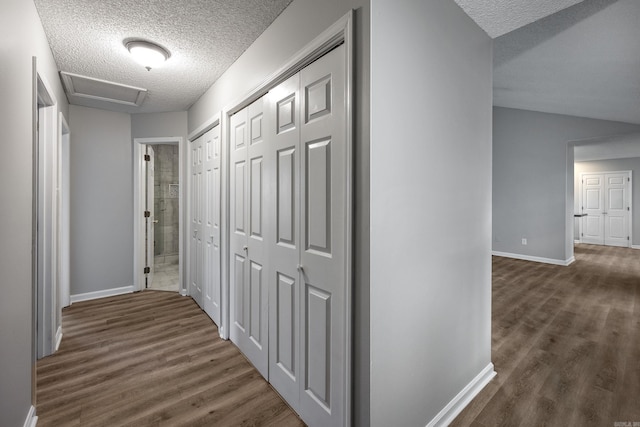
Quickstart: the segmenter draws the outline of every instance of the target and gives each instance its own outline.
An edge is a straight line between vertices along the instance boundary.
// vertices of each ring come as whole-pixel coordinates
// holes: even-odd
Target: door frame
[[[58,179],[59,191],[59,215],[58,219],[59,237],[58,276],[59,280],[58,295],[60,307],[66,307],[70,305],[70,128],[62,112],[60,112],[58,125],[59,133]],[[62,337],[62,330],[56,337],[56,349],[58,348]]]
[[[579,205],[582,211],[583,203],[583,183],[585,175],[589,175],[600,174],[604,175],[609,174],[624,173],[628,173],[628,177],[629,179],[627,183],[629,209],[628,228],[629,242],[628,247],[631,248],[634,246],[633,237],[633,188],[632,190],[633,182],[633,170],[620,170],[618,171],[604,171],[582,172],[580,173],[578,197]],[[583,221],[584,217],[581,217],[579,223],[579,243],[582,243],[583,231]]]
[[[179,291],[181,295],[186,295],[185,283],[187,283],[183,278],[183,268],[186,257],[183,241],[184,235],[184,203],[185,199],[184,192],[185,170],[183,166],[184,154],[184,141],[182,137],[151,137],[147,138],[133,138],[133,161],[134,171],[133,194],[134,256],[134,270],[133,285],[134,291],[140,291],[144,289],[145,277],[144,271],[145,257],[145,221],[143,215],[146,200],[142,197],[146,194],[145,183],[144,150],[147,145],[169,144],[173,145],[177,143],[179,155],[179,234]]]
[[[33,123],[34,127],[33,156],[34,165],[33,172],[33,238],[32,266],[34,289],[35,323],[34,321],[35,355],[37,359],[52,354],[56,349],[56,336],[61,336],[61,330],[57,327],[61,316],[61,308],[58,302],[57,280],[58,276],[58,244],[59,232],[57,218],[58,161],[57,156],[59,151],[58,126],[58,104],[52,87],[42,73],[38,72],[37,61],[34,56],[33,60],[34,74],[34,88]]]

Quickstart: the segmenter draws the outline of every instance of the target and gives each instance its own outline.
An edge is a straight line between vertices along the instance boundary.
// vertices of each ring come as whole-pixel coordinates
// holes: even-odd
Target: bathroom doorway
[[[182,275],[182,241],[183,237],[182,220],[182,167],[181,162],[182,138],[134,138],[134,212],[135,220],[134,224],[135,266],[135,290],[151,289],[184,293]]]
[[[148,159],[153,156],[153,161],[146,161],[147,169],[147,210],[154,214],[146,219],[149,224],[146,228],[147,253],[148,265],[150,269],[146,282],[146,288],[179,292],[179,197],[180,193],[179,172],[179,150],[178,143],[172,144],[150,144],[146,146]]]

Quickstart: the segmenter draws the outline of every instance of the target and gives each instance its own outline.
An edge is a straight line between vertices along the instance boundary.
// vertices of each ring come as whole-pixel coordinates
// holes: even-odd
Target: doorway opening
[[[134,172],[135,222],[134,244],[136,249],[134,260],[136,290],[151,289],[178,292],[185,294],[182,277],[183,240],[182,201],[182,138],[134,138],[134,163],[136,167]]]

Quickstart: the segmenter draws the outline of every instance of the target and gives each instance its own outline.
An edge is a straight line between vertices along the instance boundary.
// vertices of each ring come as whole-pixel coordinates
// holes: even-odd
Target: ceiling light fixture
[[[169,51],[159,45],[149,41],[143,40],[125,40],[124,44],[133,57],[135,61],[141,64],[149,71],[153,68],[156,68],[164,63],[171,55]]]

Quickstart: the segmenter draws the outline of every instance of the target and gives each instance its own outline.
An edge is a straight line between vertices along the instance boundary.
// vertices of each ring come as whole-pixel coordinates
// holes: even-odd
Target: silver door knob
[[[297,266],[297,270],[300,272],[304,272],[304,266],[302,264],[298,264]]]
[[[243,250],[246,252],[248,252],[248,246],[244,245],[246,246],[243,246]]]
[[[153,220],[153,223],[156,224],[160,221],[156,219],[157,220]]]

